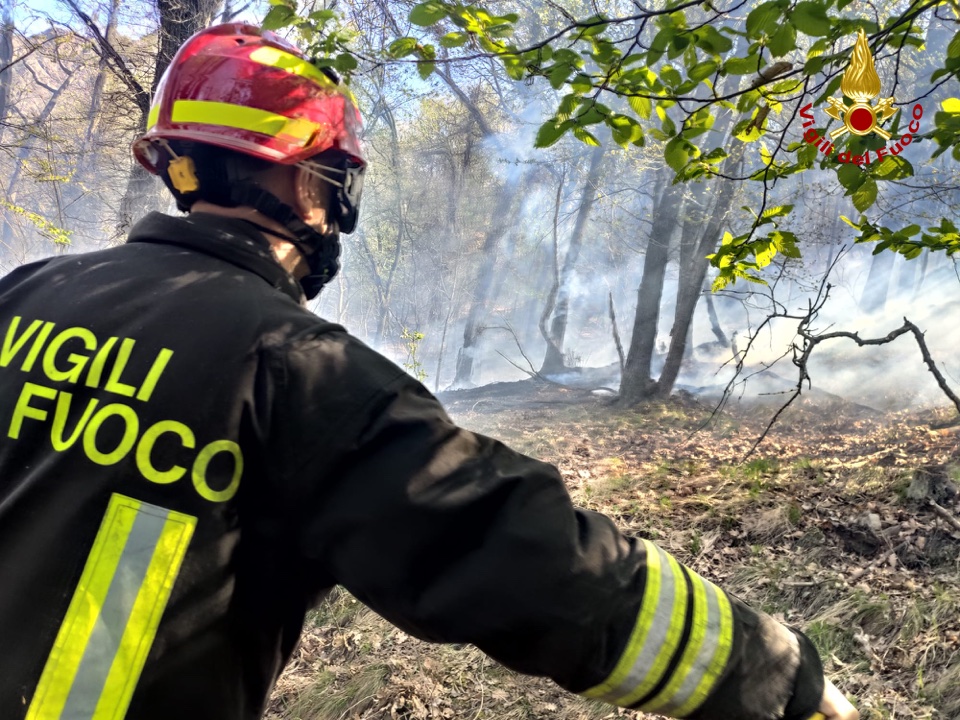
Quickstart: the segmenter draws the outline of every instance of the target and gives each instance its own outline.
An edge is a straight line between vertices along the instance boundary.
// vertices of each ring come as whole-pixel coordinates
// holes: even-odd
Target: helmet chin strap
[[[338,257],[340,253],[339,230],[336,221],[331,221],[332,229],[328,232],[320,232],[303,222],[292,208],[271,193],[250,182],[242,182],[230,186],[229,200],[237,206],[251,207],[267,217],[283,225],[294,236],[287,239],[302,253],[311,272],[299,281],[308,299],[316,298],[323,286],[335,276],[339,269]],[[263,232],[267,229],[250,222]]]

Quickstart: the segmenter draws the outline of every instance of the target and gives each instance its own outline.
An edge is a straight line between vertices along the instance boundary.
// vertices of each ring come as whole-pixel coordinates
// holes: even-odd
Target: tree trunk
[[[26,166],[26,160],[34,149],[29,144],[23,144],[18,151],[14,169],[6,189],[6,200],[11,204],[16,205],[23,168]],[[73,74],[66,77],[59,87],[51,95],[40,114],[32,120],[34,127],[39,127],[45,124],[55,108],[60,96],[69,86],[73,78]],[[6,212],[2,233],[2,243],[0,243],[0,257],[4,256],[9,249],[13,247],[13,238],[14,228],[10,217],[12,213]]]
[[[496,274],[500,269],[497,257],[497,246],[506,233],[513,227],[521,202],[517,187],[524,187],[534,171],[530,171],[518,182],[507,182],[501,190],[500,196],[493,206],[494,212],[480,252],[481,266],[464,329],[463,342],[457,358],[457,366],[453,387],[469,386],[472,382],[475,365],[476,348],[482,329],[480,323],[486,312]]]
[[[588,173],[585,181],[574,227],[572,231],[563,265],[559,275],[556,302],[549,330],[549,338],[544,359],[540,372],[546,374],[563,372],[565,366],[563,348],[569,313],[570,297],[570,287],[573,271],[581,251],[584,232],[589,215],[596,198],[597,188],[604,151],[601,145],[592,150]]]
[[[718,342],[726,347],[730,347],[730,341],[722,329],[716,310],[712,294],[709,281],[705,279],[703,288],[709,320],[711,325],[711,329]]]
[[[689,257],[686,267],[681,266],[675,317],[668,353],[654,392],[656,396],[664,398],[669,396],[677,379],[687,346],[688,335],[709,262],[706,258],[716,247],[722,234],[722,228],[739,186],[731,180],[724,180],[720,187],[715,205],[709,220],[703,229],[695,249]],[[730,176],[738,176],[742,168],[743,144],[738,144],[723,165],[722,174]]]
[[[83,163],[84,170],[91,170],[95,164],[96,150],[99,144],[98,140],[103,91],[107,77],[110,72],[105,55],[100,61],[97,75],[92,93],[88,123],[83,146],[87,153]],[[115,43],[117,19],[120,0],[111,0],[108,12],[107,25],[105,36],[107,43]]]
[[[638,295],[637,305],[632,334],[620,387],[620,402],[629,405],[635,404],[645,397],[653,386],[651,375],[652,355],[656,338],[665,271],[668,262],[670,241],[675,229],[684,189],[683,183],[670,184],[671,173],[663,173],[664,188],[652,213],[654,220],[648,244]]]
[[[157,0],[156,5],[160,20],[159,33],[159,50],[156,61],[150,96],[154,96],[160,80],[176,52],[189,37],[210,24],[220,5],[221,0]],[[148,211],[159,207],[159,183],[138,162],[133,161],[125,192],[121,201],[117,229],[118,236],[125,236],[136,221]],[[137,127],[137,134],[145,132],[149,106],[141,107]]]
[[[10,111],[8,106],[10,90],[13,79],[13,71],[7,67],[13,59],[13,40],[15,29],[13,13],[14,9],[14,0],[0,0],[0,20],[4,24],[0,32],[0,67],[7,68],[0,75],[0,135]]]

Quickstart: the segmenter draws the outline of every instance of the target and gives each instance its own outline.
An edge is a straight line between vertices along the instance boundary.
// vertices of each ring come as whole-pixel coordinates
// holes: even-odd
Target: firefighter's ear
[[[315,227],[320,224],[325,222],[328,208],[329,189],[327,184],[305,169],[297,167],[294,180],[295,210],[307,224]]]

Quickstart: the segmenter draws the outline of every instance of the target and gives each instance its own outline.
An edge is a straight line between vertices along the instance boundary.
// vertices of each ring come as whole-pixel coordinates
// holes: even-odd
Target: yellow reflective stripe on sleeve
[[[689,598],[689,594],[683,569],[675,558],[661,549],[657,548],[663,557],[661,563],[665,560],[671,572],[674,595],[670,599],[672,607],[669,617],[658,617],[654,620],[662,622],[663,628],[656,628],[648,639],[647,646],[637,659],[620,696],[614,699],[614,703],[621,706],[629,706],[641,700],[662,680],[672,659],[677,651],[683,633]]]
[[[113,493],[90,554],[27,713],[26,720],[121,720],[125,715],[196,524],[196,518]]]
[[[726,664],[732,645],[732,612],[725,594],[715,586],[688,569],[694,588],[692,628],[684,652],[668,684],[653,698],[640,707],[644,712],[656,712],[681,717],[694,711],[708,695]]]
[[[226,103],[206,101],[178,100],[173,105],[171,116],[171,123],[196,123],[216,125],[262,133],[269,136],[282,138],[306,145],[321,128],[321,125],[302,118],[292,118],[259,109]]]
[[[679,717],[684,717],[695,711],[704,701],[713,689],[720,675],[726,667],[732,650],[733,640],[733,615],[729,600],[724,592],[712,585],[719,602],[720,624],[719,639],[713,654],[709,659],[707,666],[693,692],[687,701],[676,708],[674,714]]]
[[[647,540],[643,540],[647,558],[646,585],[641,607],[629,642],[610,677],[599,685],[583,693],[587,697],[602,699],[612,703],[621,704],[636,702],[651,690],[662,678],[676,649],[682,634],[688,594],[681,567],[674,558]]]

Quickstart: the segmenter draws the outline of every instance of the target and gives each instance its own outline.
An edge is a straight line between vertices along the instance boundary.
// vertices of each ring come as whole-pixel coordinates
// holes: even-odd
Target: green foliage
[[[38,214],[27,210],[4,199],[0,199],[0,206],[13,213],[24,218],[37,228],[40,233],[51,240],[57,245],[61,245],[66,246],[71,244],[71,239],[72,231],[61,228]]]
[[[750,180],[765,182],[827,165],[811,143],[763,144],[768,133],[782,131],[790,116],[784,105],[809,102],[823,117],[820,106],[838,94],[841,75],[848,65],[854,33],[861,27],[871,34],[872,53],[923,46],[925,29],[919,19],[933,12],[934,5],[913,6],[873,20],[848,17],[842,12],[851,0],[769,0],[755,4],[742,24],[708,4],[665,12],[632,14],[616,17],[596,13],[576,20],[567,14],[564,26],[533,45],[514,40],[520,17],[514,13],[498,14],[482,6],[454,0],[429,0],[413,5],[408,16],[411,32],[388,43],[381,57],[363,58],[378,63],[412,63],[424,81],[435,71],[437,62],[486,56],[499,62],[511,80],[529,82],[542,77],[558,94],[556,112],[539,127],[534,146],[547,149],[569,135],[590,146],[611,140],[622,148],[641,147],[652,137],[678,182],[705,179],[718,173],[731,148],[743,143],[758,145],[763,167],[750,173]],[[786,215],[764,213],[754,217],[749,232],[736,236],[728,232],[711,260],[720,273],[715,285],[719,288],[737,279],[764,282],[758,273],[778,256],[799,257],[796,237],[776,223]],[[299,16],[294,0],[274,0],[264,22],[271,28],[294,26],[307,44],[309,53],[349,76],[358,66],[350,32],[330,9]],[[862,165],[832,163],[841,185],[859,213],[869,213],[886,184],[912,176],[913,168],[900,156]],[[871,225],[864,219],[862,242],[877,241],[879,247],[914,257],[917,247],[953,251],[951,231],[932,228],[922,234]],[[934,140],[933,158],[947,152],[960,161],[960,98],[945,101],[922,137]],[[943,66],[932,72],[931,81],[942,81],[960,75],[960,31],[949,43]],[[880,138],[848,135],[837,141],[837,150],[860,154],[884,146]],[[732,138],[710,131],[724,113],[732,113]],[[638,33],[634,45],[623,44],[624,33]],[[889,126],[901,134],[903,122],[899,117]],[[736,39],[741,43],[734,57],[728,57]],[[771,127],[770,113],[781,116]]]
[[[421,383],[426,380],[427,374],[419,358],[419,348],[421,343],[425,336],[422,332],[409,330],[408,328],[404,328],[401,334],[401,338],[405,341],[404,347],[407,353],[407,358],[402,366]]]

